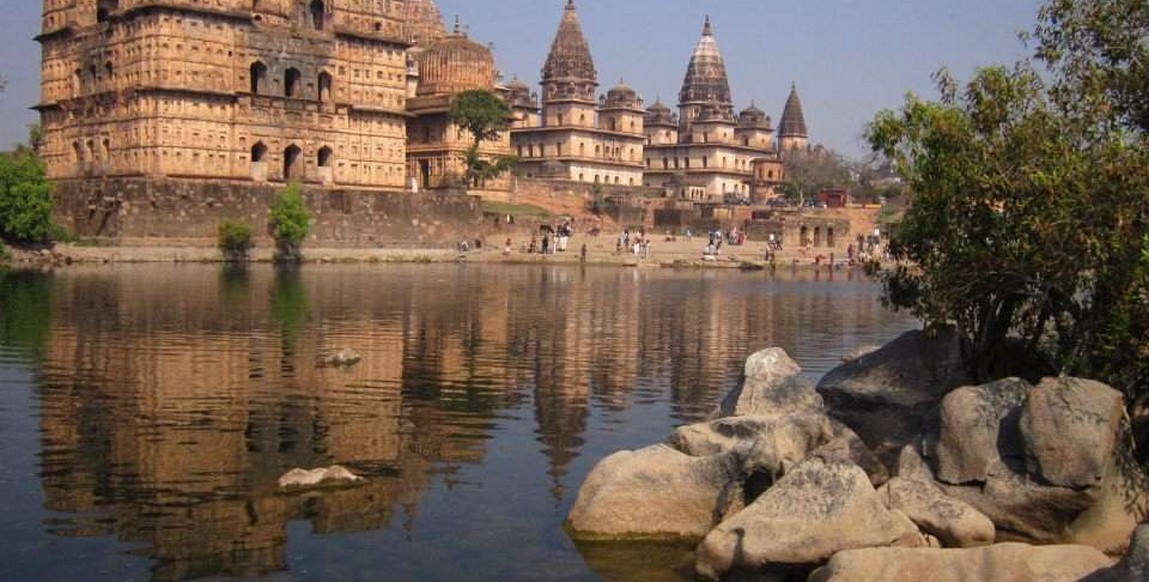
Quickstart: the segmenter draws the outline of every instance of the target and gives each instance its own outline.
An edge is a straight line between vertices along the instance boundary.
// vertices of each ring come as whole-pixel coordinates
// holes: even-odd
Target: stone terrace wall
[[[242,221],[254,226],[264,241],[271,240],[267,230],[269,208],[284,186],[235,183],[124,178],[99,181],[64,181],[54,184],[55,220],[80,236],[114,239],[215,239],[218,225],[225,220]],[[412,245],[453,246],[455,241],[479,236],[482,228],[481,208],[478,198],[457,194],[417,194],[351,190],[320,190],[303,187],[304,198],[312,217],[312,231],[307,243],[321,243],[328,246],[367,247]]]

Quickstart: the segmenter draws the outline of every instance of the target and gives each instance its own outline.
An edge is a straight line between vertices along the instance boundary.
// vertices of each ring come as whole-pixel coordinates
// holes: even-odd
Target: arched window
[[[283,169],[283,180],[287,182],[298,180],[302,178],[302,151],[297,145],[291,145],[284,150]]]
[[[73,144],[75,159],[75,161],[83,163],[85,161],[85,157],[82,145],[79,141],[75,141]]]
[[[326,102],[331,100],[332,76],[326,72],[321,72],[318,79],[318,89],[319,93],[318,97],[320,102]]]
[[[107,21],[111,13],[115,12],[119,7],[119,0],[100,0],[97,4],[96,18],[98,23],[102,23]]]
[[[114,67],[111,61],[105,62],[105,73],[110,80],[114,74]]]
[[[285,72],[284,95],[290,98],[299,97],[300,89],[301,74],[299,70],[294,68],[290,68]]]
[[[261,62],[257,61],[250,66],[250,92],[254,95],[262,93],[265,89],[267,73],[267,67]]]
[[[317,160],[319,167],[324,168],[331,167],[333,156],[333,150],[329,147],[324,147],[319,150]]]
[[[322,0],[312,0],[309,11],[313,30],[320,31],[324,30],[325,26],[326,10],[326,6]]]
[[[254,164],[258,164],[263,162],[266,156],[268,149],[266,145],[261,140],[251,147],[251,162]]]

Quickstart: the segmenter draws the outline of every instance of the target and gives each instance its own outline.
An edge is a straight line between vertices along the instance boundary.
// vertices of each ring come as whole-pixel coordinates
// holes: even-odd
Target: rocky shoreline
[[[1077,378],[1043,378],[1033,384],[1017,377],[977,386],[965,364],[967,347],[953,331],[910,332],[883,347],[860,352],[814,385],[781,349],[768,349],[748,357],[741,385],[725,398],[711,421],[677,428],[664,443],[607,456],[589,474],[568,517],[567,530],[575,540],[685,539],[697,543],[695,570],[704,579],[845,581],[866,580],[1128,580],[1149,578],[1149,525],[1133,535],[1149,506],[1144,477],[1133,463],[1121,462],[1122,439],[1128,437],[1121,394],[1108,386]]]

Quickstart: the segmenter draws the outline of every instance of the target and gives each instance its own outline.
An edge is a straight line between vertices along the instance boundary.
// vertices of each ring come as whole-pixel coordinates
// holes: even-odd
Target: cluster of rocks
[[[817,386],[803,376],[798,365],[780,349],[763,350],[746,360],[743,383],[721,403],[713,421],[678,428],[665,443],[605,457],[589,474],[569,516],[568,529],[576,539],[699,539],[695,571],[707,579],[819,580],[1059,580],[1098,579],[1145,567],[1146,557],[1133,550],[1126,562],[1115,566],[1112,557],[1127,550],[1146,497],[1116,462],[1123,407],[1122,395],[1108,386],[1081,379],[1048,378],[1035,385],[1016,378],[975,386],[964,361],[967,348],[956,333],[909,332],[885,347],[860,355],[827,374]]]

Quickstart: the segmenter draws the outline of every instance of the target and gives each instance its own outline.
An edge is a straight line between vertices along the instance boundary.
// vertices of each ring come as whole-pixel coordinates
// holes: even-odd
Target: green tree
[[[293,182],[275,200],[270,211],[270,224],[276,243],[276,261],[281,262],[297,262],[302,259],[301,248],[302,243],[310,231],[310,215],[304,203],[299,185]]]
[[[494,178],[508,171],[514,164],[516,160],[513,156],[484,156],[481,152],[482,143],[499,140],[503,131],[507,130],[511,111],[509,105],[496,94],[488,90],[476,89],[459,93],[451,101],[449,116],[453,123],[471,136],[471,143],[465,153],[465,161],[467,168],[467,185],[471,187],[481,187],[486,180]]]
[[[1149,395],[1149,265],[1145,232],[1149,231],[1149,148],[1145,148],[1145,127],[1138,119],[1136,107],[1149,101],[1149,93],[1126,81],[1122,62],[1084,38],[1119,39],[1149,38],[1144,2],[1052,0],[1045,5],[1035,36],[1040,40],[1037,60],[1050,68],[1044,74],[1027,62],[979,70],[967,84],[959,84],[943,72],[936,78],[942,99],[932,103],[910,95],[901,110],[880,112],[866,132],[872,147],[895,163],[915,195],[891,245],[900,263],[884,273],[886,300],[894,306],[912,309],[929,324],[954,324],[974,342],[977,370],[987,379],[1001,370],[1002,345],[1019,340],[1056,372],[1096,378],[1124,390],[1132,403]],[[1125,9],[1090,19],[1095,4]],[[1073,89],[1096,106],[1083,107],[1068,95]]]
[[[254,246],[253,241],[254,230],[252,226],[246,223],[226,220],[218,225],[218,246],[225,260],[229,262],[243,262],[247,260],[250,249]]]
[[[785,161],[785,179],[781,189],[783,196],[792,201],[801,204],[815,199],[818,193],[824,190],[834,188],[851,188],[855,185],[850,167],[844,158],[830,150],[819,149],[807,152],[797,151],[787,155]]]
[[[46,179],[43,163],[32,150],[21,148],[14,152],[0,155],[0,237],[5,241],[23,243],[45,243],[53,233],[51,189]]]

